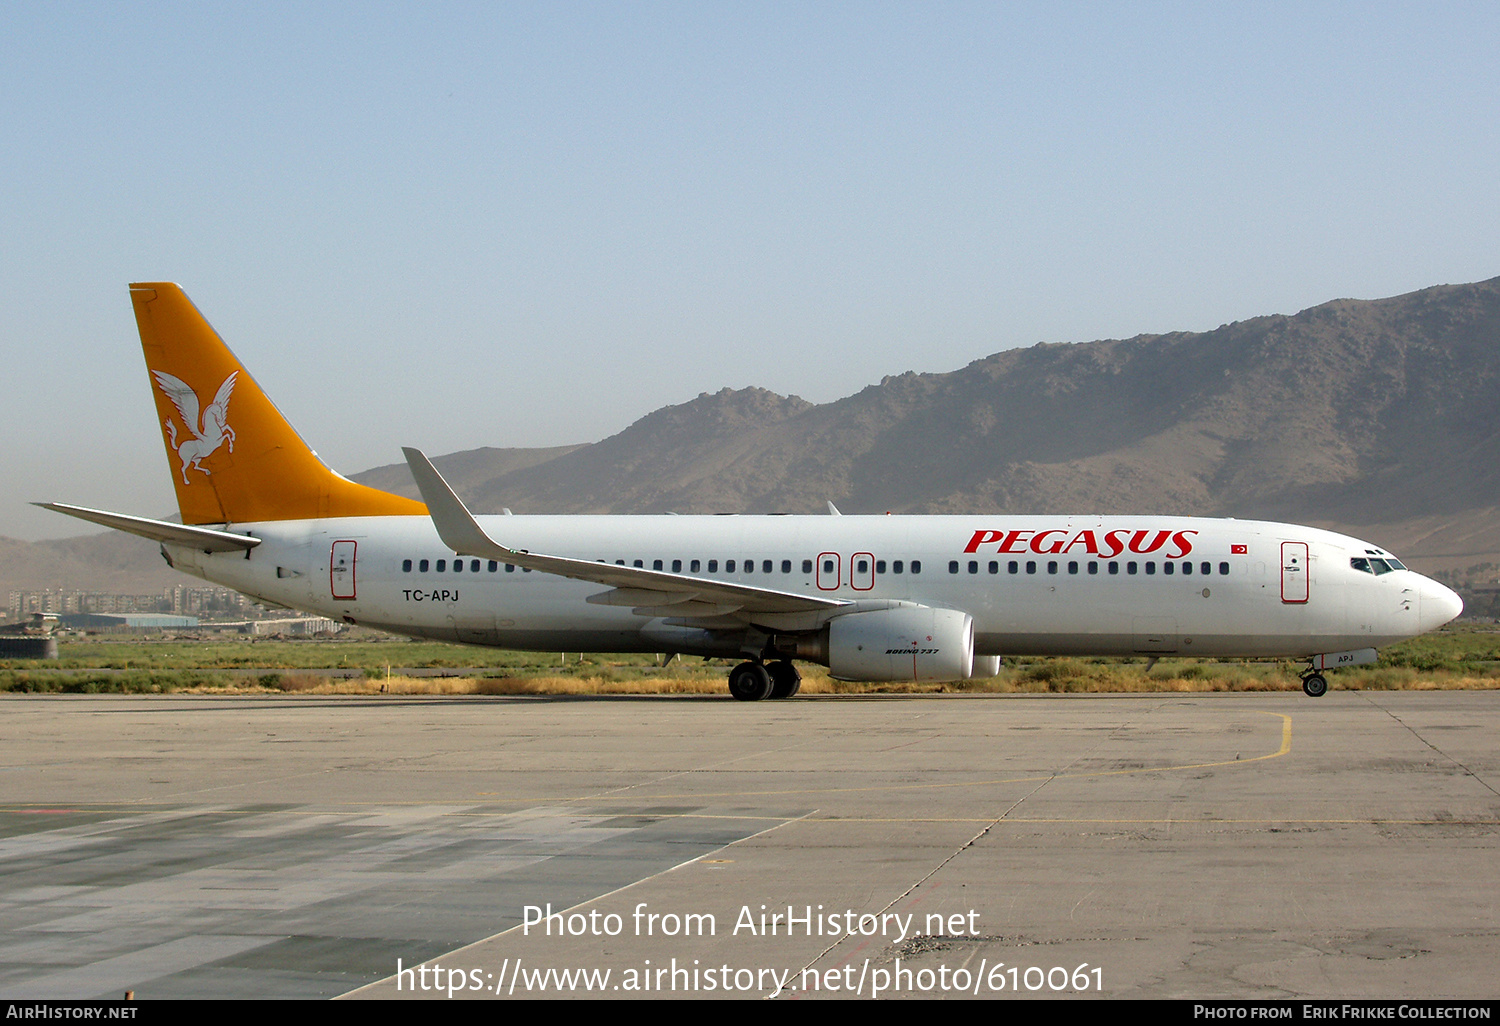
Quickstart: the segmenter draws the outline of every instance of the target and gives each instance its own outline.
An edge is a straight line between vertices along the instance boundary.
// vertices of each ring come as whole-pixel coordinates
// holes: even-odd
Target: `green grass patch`
[[[722,693],[731,660],[676,659],[663,668],[654,655],[528,653],[421,641],[228,639],[188,640],[61,638],[59,660],[0,662],[0,693],[160,693],[190,691],[285,693],[379,693],[382,689],[414,694],[491,694]],[[1300,663],[1164,658],[1148,668],[1144,657],[1120,658],[1010,658],[995,679],[935,684],[855,684],[830,680],[821,668],[802,664],[805,693],[1073,693],[1298,691]],[[1431,689],[1500,687],[1500,631],[1467,626],[1443,630],[1384,650],[1378,664],[1329,673],[1332,689]],[[442,677],[402,678],[402,667],[442,670]],[[340,671],[335,679],[315,670]]]

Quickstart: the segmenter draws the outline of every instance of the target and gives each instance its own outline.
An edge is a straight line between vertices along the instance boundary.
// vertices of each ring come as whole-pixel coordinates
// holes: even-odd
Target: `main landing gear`
[[[1328,687],[1327,680],[1317,670],[1310,669],[1301,674],[1302,687],[1307,696],[1315,698],[1321,697],[1326,694]]]
[[[779,699],[793,697],[800,689],[801,675],[791,661],[779,660],[768,664],[757,661],[747,661],[736,666],[730,673],[728,679],[729,689],[734,698],[743,701],[757,701],[768,698]]]

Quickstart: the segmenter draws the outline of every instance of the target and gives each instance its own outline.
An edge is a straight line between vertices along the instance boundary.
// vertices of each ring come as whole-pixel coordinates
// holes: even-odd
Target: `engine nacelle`
[[[1000,656],[975,656],[973,660],[973,667],[969,679],[980,679],[987,680],[998,676],[1002,667],[1002,661]]]
[[[953,681],[969,678],[973,671],[973,618],[966,613],[947,609],[913,606],[854,613],[836,617],[828,624],[828,666],[832,677],[854,681]]]

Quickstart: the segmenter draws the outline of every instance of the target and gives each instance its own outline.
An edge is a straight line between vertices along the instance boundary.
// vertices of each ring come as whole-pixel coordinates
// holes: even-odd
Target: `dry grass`
[[[945,683],[849,683],[830,679],[822,669],[805,668],[801,694],[921,694],[966,693],[983,694],[1293,692],[1301,690],[1294,666],[1251,663],[1161,663],[1147,672],[1143,664],[1092,660],[1050,659],[1027,662],[1006,669],[994,679]],[[638,677],[565,675],[331,678],[309,673],[287,672],[220,686],[198,686],[181,689],[185,693],[217,694],[398,695],[420,696],[725,695],[725,681],[716,674],[659,674]],[[1394,667],[1371,667],[1329,675],[1331,687],[1338,690],[1488,690],[1500,688],[1500,676],[1459,674]]]
[[[411,641],[123,640],[65,639],[59,661],[0,663],[0,693],[146,693],[420,695],[723,695],[731,660],[675,659],[663,668],[658,655],[528,653]],[[823,669],[800,663],[805,694],[920,693],[1122,693],[1295,692],[1302,663],[1164,659],[1148,668],[1145,659],[1071,658],[1010,658],[994,679],[943,684],[850,684],[831,680]],[[1495,689],[1500,686],[1500,632],[1489,626],[1460,625],[1383,650],[1379,664],[1348,669],[1327,675],[1333,690],[1412,690]],[[403,677],[401,666],[452,673],[450,677]]]
[[[260,642],[216,643],[205,648],[184,642],[114,643],[112,668],[92,670],[30,663],[24,668],[0,667],[0,692],[366,695],[724,695],[731,660],[677,659],[662,667],[659,657],[644,655],[517,653],[424,643]],[[853,684],[832,680],[822,668],[801,664],[803,694],[948,693],[1054,694],[1254,692],[1297,692],[1303,663],[1164,659],[1148,667],[1145,659],[1071,658],[1012,658],[993,679],[936,684]],[[1438,632],[1385,650],[1379,664],[1346,669],[1327,675],[1333,690],[1483,690],[1500,688],[1500,631],[1467,626]],[[440,668],[452,677],[411,677],[389,672],[392,665]],[[76,662],[92,651],[85,643]]]

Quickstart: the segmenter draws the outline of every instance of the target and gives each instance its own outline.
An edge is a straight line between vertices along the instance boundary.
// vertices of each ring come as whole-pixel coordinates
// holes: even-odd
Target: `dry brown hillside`
[[[1336,300],[1290,316],[1264,316],[1208,331],[1034,347],[999,353],[947,374],[893,376],[833,404],[818,405],[756,389],[726,390],[654,412],[613,437],[525,466],[484,466],[467,453],[462,490],[476,509],[540,512],[762,511],[819,512],[830,498],[846,511],[949,512],[1119,511],[1262,517],[1350,528],[1411,554],[1414,545],[1449,562],[1492,557],[1500,548],[1493,529],[1500,524],[1500,278],[1373,301]],[[403,467],[381,468],[383,484],[404,478]]]
[[[1179,333],[1077,344],[1046,344],[994,354],[948,374],[897,374],[837,402],[819,405],[758,389],[724,390],[653,412],[618,434],[593,444],[545,449],[482,449],[442,456],[437,463],[476,511],[559,512],[822,512],[830,498],[846,512],[1148,512],[1271,518],[1341,528],[1383,544],[1428,569],[1500,560],[1500,278],[1475,284],[1439,286],[1380,301],[1335,300],[1298,313],[1255,318],[1202,333]],[[120,590],[148,591],[174,579],[147,542],[79,539],[72,543],[0,543],[0,592],[46,579],[116,581]],[[356,475],[364,483],[416,495],[404,464]]]

